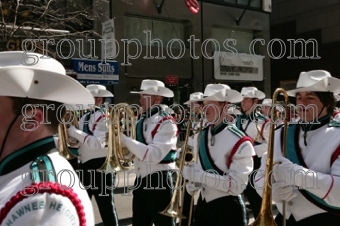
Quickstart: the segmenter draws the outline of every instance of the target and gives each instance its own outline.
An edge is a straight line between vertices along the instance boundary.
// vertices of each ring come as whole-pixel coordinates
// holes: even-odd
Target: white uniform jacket
[[[231,124],[222,123],[214,129],[215,133],[214,138],[214,144],[212,147],[212,135],[211,126],[206,127],[201,134],[196,134],[193,139],[191,145],[198,163],[205,172],[200,180],[202,185],[200,191],[203,198],[207,203],[218,198],[231,195],[236,196],[240,195],[246,187],[248,180],[248,175],[253,171],[253,162],[252,158],[255,154],[251,139]],[[221,171],[219,174],[209,173],[204,167],[205,164],[200,161],[209,161],[215,170]],[[198,155],[198,148],[200,153]],[[202,148],[204,146],[207,148]]]
[[[92,159],[106,157],[107,153],[107,146],[106,137],[108,130],[107,130],[105,114],[101,111],[97,109],[94,113],[92,110],[89,120],[87,120],[87,114],[83,115],[83,116],[79,121],[79,129],[75,130],[69,135],[75,138],[80,142],[79,147],[79,158],[83,164],[84,163]]]
[[[307,131],[306,137],[304,140],[304,132],[299,124],[294,133],[294,134],[287,133],[287,140],[293,140],[292,144],[299,147],[301,151],[297,151],[306,165],[306,168],[314,171],[316,175],[314,174],[312,183],[306,182],[306,186],[299,189],[307,191],[320,198],[329,205],[340,208],[340,160],[339,156],[340,136],[340,127],[332,127],[328,125],[329,119],[328,119],[319,125],[312,125],[312,130]],[[297,221],[326,211],[312,203],[298,190],[293,191],[298,195],[286,203],[286,212],[287,220],[292,214]],[[262,196],[264,182],[265,162],[263,157],[259,173],[256,174],[255,180],[255,184],[258,194]],[[274,152],[274,162],[276,157],[282,156],[281,137],[282,127],[275,131]],[[282,212],[282,202],[276,203],[276,204],[281,214]],[[294,140],[294,136],[299,138]],[[307,177],[305,175],[305,179],[307,182]],[[295,176],[300,178],[300,175]],[[289,127],[293,125],[292,123]]]
[[[256,154],[258,157],[262,157],[263,154],[267,152],[268,148],[268,143],[267,143],[269,138],[270,126],[271,120],[268,118],[257,112],[256,112],[254,117],[254,113],[250,113],[247,117],[243,116],[238,116],[236,122],[236,126],[248,136],[255,140],[254,143],[254,147]],[[257,124],[256,122],[257,119]]]
[[[138,121],[136,126],[137,140],[133,140],[133,139],[122,134],[122,145],[126,147],[132,153],[137,157],[134,160],[135,169],[142,178],[157,171],[165,171],[176,168],[175,160],[177,153],[178,126],[172,117],[165,114],[162,110],[158,110],[158,108],[155,108],[147,113],[148,115],[144,113],[139,121]],[[141,139],[138,140],[139,134]]]
[[[48,137],[37,141],[11,154],[0,162],[0,226],[19,226],[28,225],[51,226],[57,225],[94,226],[94,216],[91,202],[85,189],[80,183],[78,177],[67,160],[55,151],[55,146],[53,137]],[[45,183],[45,187],[37,187]],[[39,169],[41,174],[35,174]],[[48,175],[48,179],[43,180],[43,177],[47,178]]]

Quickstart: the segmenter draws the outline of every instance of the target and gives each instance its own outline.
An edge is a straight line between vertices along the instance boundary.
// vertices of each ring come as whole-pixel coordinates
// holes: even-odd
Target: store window
[[[250,45],[254,38],[254,34],[251,32],[235,30],[236,29],[216,28],[212,28],[212,39],[214,39],[218,42],[220,47],[220,51],[224,51],[228,52],[227,48],[225,48],[223,44],[226,39],[232,39],[236,40],[236,44],[235,46],[232,42],[228,42],[228,45],[236,49],[238,53],[250,53],[249,48]],[[214,43],[212,41],[212,51],[219,51]]]
[[[204,2],[220,3],[221,4],[225,3],[226,5],[230,4],[231,5],[237,6],[241,6],[243,7],[248,5],[249,1],[250,0],[204,0]],[[250,4],[250,6],[251,8],[260,9],[262,5],[261,4],[262,0],[252,0]]]
[[[170,40],[174,39],[178,39],[182,40],[185,45],[187,44],[186,30],[187,26],[186,22],[181,21],[169,20],[161,20],[150,18],[141,17],[135,16],[129,16],[124,17],[125,26],[124,35],[125,39],[138,39],[144,46],[149,44],[147,38],[147,34],[143,31],[150,31],[151,40],[154,39],[159,39],[163,42],[163,46],[166,47]],[[176,41],[172,43],[172,48],[180,48],[180,43]],[[158,46],[157,42],[155,42],[150,45],[153,46]]]

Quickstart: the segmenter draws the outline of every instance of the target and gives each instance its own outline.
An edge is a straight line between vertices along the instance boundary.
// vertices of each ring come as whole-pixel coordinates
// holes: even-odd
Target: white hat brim
[[[242,94],[243,98],[255,98],[260,99],[260,100],[265,98],[265,94],[261,91],[260,90],[256,90],[255,92],[255,96],[248,95],[244,94]]]
[[[192,103],[194,103],[201,100],[198,99],[196,100],[189,100],[183,103],[183,104],[188,105]]]
[[[224,89],[210,96],[206,97],[196,100],[194,101],[211,101],[224,102],[224,101],[232,103],[238,103],[242,101],[243,99],[242,95],[237,91],[235,90],[226,90]]]
[[[132,91],[129,93],[140,94],[153,95],[167,97],[167,98],[171,98],[175,96],[174,95],[173,91],[165,87],[152,87],[145,90],[139,91]]]
[[[91,90],[90,92],[93,96],[94,97],[114,97],[114,96],[110,91],[106,90]]]
[[[334,99],[335,97],[336,101],[340,101],[340,95],[338,94],[334,94]]]
[[[289,97],[290,96],[295,97],[297,93],[302,92],[328,92],[339,93],[340,91],[340,80],[336,78],[332,77],[324,77],[324,78],[314,84],[313,85],[286,91]]]
[[[239,110],[235,109],[228,109],[227,112],[228,114],[241,115],[242,114]]]
[[[37,69],[18,67],[7,67],[5,68],[0,68],[0,96],[20,97],[59,102],[59,103],[73,105],[82,105],[84,109],[88,108],[88,105],[94,105],[94,99],[91,93],[77,81],[69,76],[49,71]]]

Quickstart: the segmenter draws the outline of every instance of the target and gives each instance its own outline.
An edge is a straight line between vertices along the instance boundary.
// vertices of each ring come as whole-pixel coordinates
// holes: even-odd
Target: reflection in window
[[[151,39],[160,39],[163,43],[163,47],[166,47],[169,41],[173,39],[179,39],[186,43],[185,30],[185,23],[176,21],[166,21],[153,19],[128,16],[125,16],[125,23],[124,38],[129,39],[137,39],[144,45],[149,45],[147,42],[147,34],[143,31],[151,31]],[[172,48],[180,48],[180,44],[176,41],[172,43]],[[153,46],[158,46],[157,42],[150,44]]]
[[[236,45],[234,45],[231,41],[227,43],[229,46],[234,48],[236,49],[238,53],[250,53],[249,50],[250,43],[253,41],[253,33],[251,32],[241,31],[230,29],[216,28],[212,28],[212,38],[216,40],[219,44],[220,46],[220,51],[226,51],[228,50],[223,46],[223,42],[227,39],[235,39],[236,41]],[[217,48],[216,50],[214,43],[212,43],[212,50],[215,51],[219,51]]]

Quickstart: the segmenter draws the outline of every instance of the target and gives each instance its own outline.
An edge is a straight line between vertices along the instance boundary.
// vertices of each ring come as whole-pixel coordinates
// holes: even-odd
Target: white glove
[[[296,197],[297,195],[297,193],[293,191],[296,190],[291,186],[282,187],[282,183],[278,182],[272,184],[272,197],[273,201],[277,202],[288,201]]]
[[[182,148],[178,148],[176,154],[177,152],[176,158],[181,158],[181,156]]]
[[[186,189],[187,191],[191,196],[195,194],[195,192],[196,192],[200,189],[201,185],[200,183],[187,183],[186,185]]]
[[[311,170],[295,164],[286,158],[282,157],[279,157],[274,160],[274,162],[278,161],[282,163],[280,164],[276,164],[273,169],[273,173],[275,181],[280,182],[281,182],[282,187],[289,186],[296,186],[300,187],[305,188],[314,184],[314,180],[317,180],[317,173]]]
[[[202,181],[202,176],[204,173],[204,171],[199,164],[195,163],[190,163],[189,166],[184,166],[183,171],[183,177],[190,182],[196,182],[201,183]]]

